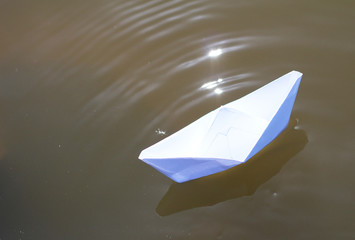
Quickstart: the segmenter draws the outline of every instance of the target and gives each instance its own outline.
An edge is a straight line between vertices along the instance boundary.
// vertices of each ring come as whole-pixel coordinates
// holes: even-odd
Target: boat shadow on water
[[[274,141],[245,163],[239,165],[225,171],[184,183],[173,183],[170,187],[157,206],[156,211],[160,216],[165,216],[185,210],[205,206],[210,206],[228,200],[250,195],[254,193],[258,187],[267,181],[281,170],[284,164],[304,148],[308,141],[306,131],[295,129],[296,120],[291,118],[288,126]]]

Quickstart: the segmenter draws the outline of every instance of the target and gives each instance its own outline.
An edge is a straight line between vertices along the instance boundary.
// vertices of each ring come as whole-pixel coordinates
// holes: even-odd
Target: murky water
[[[354,66],[355,60],[354,1],[282,1],[278,0],[230,1],[80,1],[0,0],[0,239],[290,239],[355,239],[355,160]],[[177,184],[137,159],[140,151],[221,105],[241,97],[291,70],[302,71],[304,75],[288,129],[274,142],[249,163],[196,181]],[[222,54],[216,57],[209,56],[209,52],[220,48]]]

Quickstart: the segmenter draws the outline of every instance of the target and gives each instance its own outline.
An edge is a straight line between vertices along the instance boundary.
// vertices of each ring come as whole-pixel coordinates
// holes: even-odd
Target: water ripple
[[[31,43],[27,47],[33,56],[46,64],[46,68],[41,73],[40,82],[45,86],[54,86],[81,88],[86,96],[81,96],[85,103],[78,113],[78,124],[101,124],[105,122],[108,126],[125,118],[130,109],[149,103],[145,120],[149,122],[141,132],[141,138],[153,129],[157,129],[158,124],[174,117],[178,117],[218,96],[222,98],[237,89],[254,86],[255,82],[251,81],[251,71],[240,72],[238,66],[233,70],[223,65],[223,59],[242,55],[248,50],[267,45],[276,40],[274,36],[252,34],[246,30],[237,32],[223,31],[211,34],[200,30],[203,24],[215,22],[217,26],[221,16],[212,12],[221,8],[218,4],[195,1],[191,2],[181,1],[160,2],[155,0],[146,2],[132,1],[122,3],[118,2],[97,3],[92,1],[83,7],[80,16],[72,9],[57,11],[48,17],[44,22],[31,32]],[[88,77],[82,78],[84,71]],[[219,77],[224,80],[218,82]]]

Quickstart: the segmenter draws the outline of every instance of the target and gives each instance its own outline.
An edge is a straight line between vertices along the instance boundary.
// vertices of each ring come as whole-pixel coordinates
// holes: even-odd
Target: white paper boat
[[[209,175],[225,170],[242,163],[246,161],[256,154],[273,140],[287,127],[300,82],[303,74],[297,71],[293,71],[239,99],[229,103],[205,115],[177,132],[142,151],[139,158],[156,169],[177,182],[183,182]]]

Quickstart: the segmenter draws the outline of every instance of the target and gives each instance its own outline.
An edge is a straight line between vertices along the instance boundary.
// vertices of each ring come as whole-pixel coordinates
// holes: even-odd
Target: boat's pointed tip
[[[296,70],[293,70],[289,72],[289,74],[293,74],[301,76],[303,75],[303,73]]]
[[[303,76],[303,73],[300,72],[295,70],[293,70],[288,73],[280,77],[279,79],[282,79],[291,81],[295,84],[296,82],[300,82]]]
[[[142,160],[143,162],[145,157],[144,156],[144,150],[142,151],[141,152],[138,157],[138,159]]]

